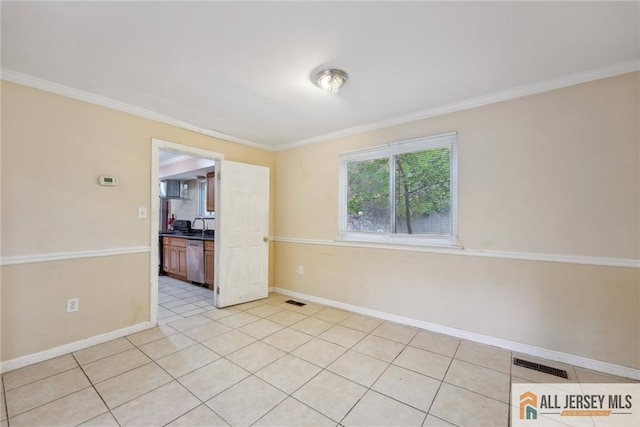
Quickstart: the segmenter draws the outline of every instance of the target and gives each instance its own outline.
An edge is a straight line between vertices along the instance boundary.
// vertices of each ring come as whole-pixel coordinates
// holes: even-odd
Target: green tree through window
[[[342,164],[344,169],[341,185],[344,193],[340,203],[344,204],[342,224],[343,235],[351,233],[359,233],[370,236],[378,235],[405,235],[445,237],[455,238],[455,189],[456,141],[455,134],[446,134],[446,138],[438,137],[428,138],[350,153],[343,155]]]

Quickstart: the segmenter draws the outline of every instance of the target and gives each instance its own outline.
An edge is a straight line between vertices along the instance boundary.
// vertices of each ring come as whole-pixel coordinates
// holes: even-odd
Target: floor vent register
[[[307,305],[304,303],[293,300],[287,300],[286,303],[301,307]]]
[[[517,358],[513,358],[514,365],[523,367],[541,372],[563,378],[568,379],[568,375],[566,371],[548,366]]]

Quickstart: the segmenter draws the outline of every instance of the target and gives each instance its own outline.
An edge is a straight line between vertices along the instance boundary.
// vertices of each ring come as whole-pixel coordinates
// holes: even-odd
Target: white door
[[[268,297],[268,260],[269,246],[267,238],[269,227],[269,168],[223,160],[217,169],[219,179],[217,203],[217,210],[222,213],[216,220],[216,254],[219,258],[215,272],[216,303],[219,308]]]

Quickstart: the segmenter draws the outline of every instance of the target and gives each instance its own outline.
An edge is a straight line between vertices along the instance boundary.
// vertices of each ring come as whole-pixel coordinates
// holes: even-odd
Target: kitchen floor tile
[[[73,355],[81,366],[103,358],[134,348],[130,341],[123,337],[110,341],[73,353]]]
[[[379,326],[371,332],[371,334],[380,337],[404,344],[408,344],[412,339],[418,332],[418,329],[389,322],[384,322]]]
[[[150,363],[113,378],[107,380],[101,383],[95,384],[96,389],[111,410],[137,397],[171,381],[173,379],[166,372],[154,363]]]
[[[314,318],[320,319],[328,322],[335,323],[339,323],[343,321],[352,315],[352,313],[343,310],[332,308],[326,308],[313,315]]]
[[[576,377],[580,383],[635,383],[639,382],[631,379],[620,377],[610,375],[586,369],[578,367],[575,367]]]
[[[282,427],[324,427],[335,427],[336,423],[308,406],[290,397],[289,397],[256,422],[254,426],[271,427],[275,426]]]
[[[255,375],[288,394],[292,393],[321,371],[319,367],[294,356],[286,355],[257,372]]]
[[[202,315],[212,320],[217,320],[225,318],[233,315],[239,313],[239,311],[233,308],[229,307],[228,308],[220,309],[214,308],[210,310],[204,312]]]
[[[349,350],[334,362],[326,368],[328,370],[351,380],[366,387],[370,387],[386,369],[390,364],[352,350]]]
[[[378,392],[402,402],[418,409],[426,413],[429,409],[442,382],[437,380],[397,366],[391,365],[374,384],[372,389]]]
[[[366,333],[339,325],[337,325],[322,333],[319,337],[325,340],[329,341],[347,348],[349,348],[356,344],[359,341],[366,336]]]
[[[314,339],[299,347],[290,354],[301,358],[307,361],[324,368],[335,360],[344,353],[347,349],[338,345],[319,339]]]
[[[192,395],[192,394],[176,381],[173,381],[131,401],[113,410],[113,415],[121,426],[157,426],[164,425],[177,418],[185,414],[202,403]]]
[[[236,330],[232,330],[232,331],[218,336],[203,342],[202,344],[219,354],[225,356],[242,348],[256,341],[255,339]]]
[[[120,427],[118,423],[110,412],[106,412],[85,422],[79,425],[79,427]]]
[[[220,358],[220,356],[206,347],[200,344],[197,344],[193,346],[157,360],[157,363],[171,375],[175,378],[178,378],[186,374],[212,362]]]
[[[400,353],[404,349],[405,345],[399,343],[375,336],[369,335],[353,346],[353,350],[354,350],[387,362],[392,362]]]
[[[205,341],[212,338],[225,333],[231,331],[231,328],[223,324],[216,321],[211,320],[201,325],[185,331],[182,333],[185,335],[196,341],[200,342]]]
[[[309,316],[302,314],[298,313],[288,310],[283,310],[266,318],[270,320],[285,326],[290,326],[302,320],[307,318]]]
[[[186,304],[171,308],[171,310],[178,314],[184,315],[186,316],[188,312],[190,312],[196,310],[200,310],[200,308],[193,304],[189,303],[187,304]]]
[[[263,339],[262,341],[279,349],[285,352],[290,352],[312,339],[313,337],[298,331],[288,328],[286,328]]]
[[[15,416],[90,386],[90,383],[80,368],[74,368],[74,369],[57,374],[8,391],[5,394],[8,415],[9,419]]]
[[[423,425],[423,427],[456,427],[455,425],[429,414],[426,419]]]
[[[279,324],[266,319],[261,319],[257,321],[244,326],[238,329],[242,332],[257,339],[261,339],[266,337],[284,328],[283,326]]]
[[[248,310],[246,312],[253,315],[261,317],[268,317],[277,313],[283,310],[283,308],[276,307],[272,305],[268,304],[264,304],[259,306],[258,306]]]
[[[206,310],[202,308],[197,308],[195,309],[180,313],[179,314],[186,318],[201,314],[205,312]]]
[[[279,390],[254,376],[251,376],[210,400],[206,402],[207,405],[233,426],[248,426],[252,424],[268,412],[285,399],[287,395]]]
[[[311,380],[292,395],[296,399],[316,410],[338,423],[351,409],[365,393],[367,389],[353,382],[327,371],[323,371]]]
[[[198,426],[217,427],[230,426],[225,421],[204,404],[202,404],[167,425],[167,427],[189,427]]]
[[[467,341],[462,341],[455,355],[455,359],[464,361],[509,374],[511,371],[511,366],[512,360],[510,351],[482,344],[475,343]]]
[[[445,383],[440,389],[435,399],[430,412],[432,415],[461,427],[494,427],[507,426],[509,410],[507,404],[492,399],[470,391]]]
[[[211,321],[211,319],[202,315],[198,315],[178,320],[170,323],[169,326],[178,331],[181,332],[200,326]]]
[[[180,378],[179,381],[182,384],[201,400],[205,401],[215,396],[250,375],[250,373],[225,359],[219,359]]]
[[[47,420],[47,425],[53,426],[60,425],[78,425],[108,411],[102,400],[96,392],[93,387],[88,387],[81,390],[45,404],[34,409],[12,418],[8,421],[15,427],[24,426],[29,427],[42,424],[42,420]]]
[[[3,374],[4,390],[6,392],[13,389],[54,375],[63,372],[79,367],[71,353],[63,356],[58,357],[29,366],[11,371]]]
[[[182,334],[177,334],[143,345],[139,347],[146,355],[155,360],[166,356],[196,344],[196,342]]]
[[[131,370],[148,363],[152,361],[145,354],[136,348],[134,348],[96,361],[83,366],[83,370],[92,383],[98,383]]]
[[[445,377],[444,382],[469,390],[508,404],[510,395],[510,375],[487,368],[482,367],[454,359],[451,364]]]
[[[233,308],[237,309],[237,310],[245,312],[251,309],[258,307],[267,303],[267,299],[261,299],[259,300],[253,301],[233,306]]]
[[[232,328],[239,328],[246,325],[261,319],[260,317],[244,312],[241,312],[221,319],[218,321]]]
[[[398,357],[393,362],[394,365],[400,366],[431,377],[439,380],[443,379],[451,362],[450,358],[440,355],[411,347],[406,347]]]
[[[227,359],[245,369],[251,372],[255,372],[271,363],[284,355],[285,353],[276,348],[258,341],[250,345],[227,356]]]
[[[340,323],[342,326],[361,331],[362,332],[369,333],[379,326],[383,321],[379,319],[367,316],[355,314]]]
[[[175,321],[180,320],[186,318],[182,316],[177,314],[167,317],[159,318],[158,321],[158,325],[161,326],[165,326]]]
[[[291,328],[295,329],[306,334],[316,336],[320,334],[333,326],[333,324],[329,322],[311,317],[309,317],[291,326]]]
[[[393,425],[404,426],[421,426],[426,417],[426,413],[420,411],[388,397],[382,395],[373,391],[368,391],[365,395],[355,406],[341,423],[343,426],[389,426]]]
[[[417,348],[439,354],[449,357],[453,357],[457,350],[461,340],[444,335],[421,330],[407,345]]]
[[[5,421],[8,417],[6,407],[5,394],[0,392],[0,421]],[[1,387],[0,390],[2,389]]]

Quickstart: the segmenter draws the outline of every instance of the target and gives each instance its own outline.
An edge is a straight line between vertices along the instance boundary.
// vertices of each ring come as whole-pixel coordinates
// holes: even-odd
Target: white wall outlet
[[[304,266],[298,266],[297,269],[297,271],[299,275],[303,275],[304,273]]]
[[[67,300],[67,312],[77,312],[79,309],[79,298],[73,298]]]
[[[146,207],[139,207],[138,210],[138,219],[146,219],[147,217],[147,211]]]

